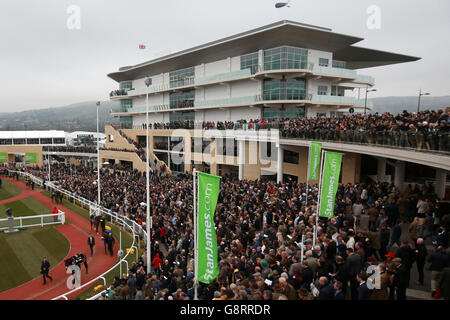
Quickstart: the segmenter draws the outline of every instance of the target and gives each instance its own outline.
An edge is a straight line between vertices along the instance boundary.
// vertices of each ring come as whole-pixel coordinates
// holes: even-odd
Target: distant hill
[[[404,96],[402,97],[386,97],[376,98],[370,99],[374,105],[372,112],[389,112],[395,114],[401,113],[403,110],[407,110],[409,112],[416,112],[418,104],[418,96]],[[450,107],[450,96],[440,96],[436,97],[430,96],[422,96],[420,106],[420,110],[430,109],[429,110],[445,109],[446,107]]]
[[[0,113],[0,130],[63,130],[67,132],[80,131],[96,131],[96,106],[95,101],[89,101],[69,105],[67,106],[10,113]],[[410,112],[417,112],[417,107],[418,97],[407,96],[405,97],[383,97],[370,99],[374,104],[373,112],[389,112],[395,114],[400,113],[405,109]],[[99,125],[100,131],[104,131],[104,126],[111,123],[118,124],[118,119],[111,117],[109,113],[110,109],[119,110],[119,103],[116,101],[102,101],[99,110]],[[450,107],[450,96],[432,97],[434,96],[424,96],[421,100],[421,110],[429,109],[436,110],[441,108]]]
[[[63,130],[67,132],[80,131],[96,131],[97,125],[96,101],[89,101],[69,105],[67,106],[41,109],[10,113],[0,113],[0,130],[56,130]],[[99,130],[104,132],[104,126],[111,123],[118,124],[118,119],[111,117],[109,113],[111,109],[115,110],[119,110],[119,103],[114,101],[102,101],[99,110]]]

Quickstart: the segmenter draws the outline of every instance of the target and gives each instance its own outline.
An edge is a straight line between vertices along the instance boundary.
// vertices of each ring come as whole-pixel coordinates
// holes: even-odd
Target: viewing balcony
[[[215,85],[230,82],[244,80],[254,78],[259,78],[270,77],[279,78],[285,74],[288,78],[297,77],[304,77],[308,78],[317,77],[326,77],[336,79],[343,82],[352,83],[364,84],[372,86],[376,83],[373,77],[365,75],[360,75],[354,70],[332,67],[321,66],[310,63],[306,63],[299,69],[278,69],[264,70],[260,67],[250,68],[203,77],[190,78],[175,82],[177,83],[152,85],[147,88],[143,88],[126,90],[116,90],[111,92],[110,96],[112,100],[141,96],[148,94],[152,94],[168,92],[179,90],[192,89],[196,87]]]
[[[300,104],[305,105],[326,105],[342,107],[364,108],[365,104],[365,100],[352,97],[310,94],[302,94],[290,96],[279,94],[281,95],[274,96],[262,95],[264,96],[257,95],[206,100],[188,100],[180,107],[171,107],[170,104],[155,105],[151,105],[148,109],[150,113],[165,111],[190,111],[202,109],[210,109],[223,108],[260,105],[275,106],[283,104],[288,105],[296,105]],[[145,113],[147,109],[146,106],[132,107],[125,113],[120,114],[133,114]],[[369,109],[373,108],[373,104],[371,101],[367,101],[367,108]]]

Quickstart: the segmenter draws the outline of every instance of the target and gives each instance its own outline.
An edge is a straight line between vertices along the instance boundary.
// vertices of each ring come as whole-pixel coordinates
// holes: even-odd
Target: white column
[[[395,164],[395,172],[394,185],[399,188],[400,192],[404,190],[404,186],[405,166],[405,162],[403,161],[397,161]]]
[[[378,158],[377,163],[377,180],[378,182],[383,181],[384,177],[386,173],[386,158]]]
[[[239,156],[238,154],[239,173],[239,180],[243,180],[244,178],[244,170],[245,152],[245,141],[243,140],[238,140]]]
[[[259,50],[258,53],[258,61],[259,71],[263,71],[264,59],[264,52],[263,50]]]
[[[279,145],[277,151],[277,183],[281,183],[283,180],[283,170],[284,154],[283,149],[281,145]]]
[[[439,199],[444,199],[445,195],[446,183],[446,178],[447,174],[446,171],[445,171],[441,169],[436,169],[436,176],[435,191]]]

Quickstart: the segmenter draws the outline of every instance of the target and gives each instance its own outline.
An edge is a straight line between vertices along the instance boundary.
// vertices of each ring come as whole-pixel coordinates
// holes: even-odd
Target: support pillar
[[[378,158],[377,163],[377,181],[380,182],[384,181],[384,179],[386,172],[386,162],[387,164],[386,158]]]
[[[282,183],[283,181],[283,172],[284,154],[283,149],[281,145],[279,145],[277,149],[277,183]]]
[[[239,154],[238,155],[239,173],[239,180],[243,180],[244,176],[244,169],[245,151],[245,141],[243,140],[238,140],[238,150]]]
[[[445,198],[446,184],[446,178],[447,174],[446,171],[445,171],[441,169],[436,169],[436,176],[435,191],[439,199],[443,199]]]
[[[403,161],[397,161],[395,164],[395,172],[394,185],[399,188],[400,192],[404,190],[404,186],[405,168],[405,162]]]

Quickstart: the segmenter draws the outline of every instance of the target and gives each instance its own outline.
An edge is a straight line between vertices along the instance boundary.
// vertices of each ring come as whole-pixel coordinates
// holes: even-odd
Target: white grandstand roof
[[[7,139],[40,138],[66,138],[65,133],[64,131],[54,130],[47,130],[39,131],[35,130],[37,131],[0,131],[0,139]]]

